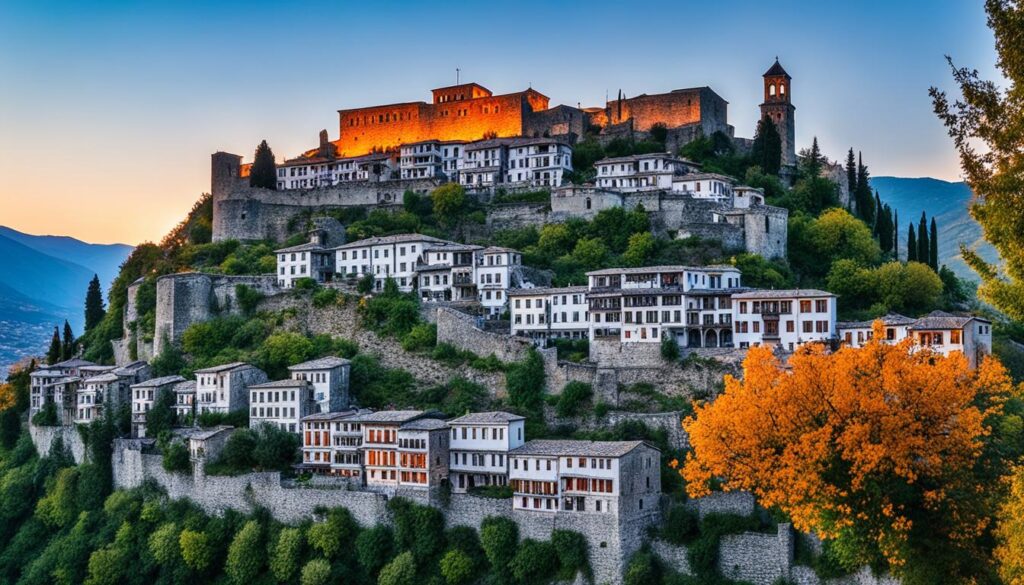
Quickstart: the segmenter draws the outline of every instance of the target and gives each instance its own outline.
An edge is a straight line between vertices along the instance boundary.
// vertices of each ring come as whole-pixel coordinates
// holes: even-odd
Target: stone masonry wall
[[[642,342],[626,343],[615,340],[592,340],[589,346],[590,361],[595,363],[600,367],[661,367],[665,364],[660,352],[660,342]]]
[[[39,426],[29,423],[29,429],[30,435],[37,452],[41,456],[48,454],[53,443],[58,437],[62,440],[64,445],[70,452],[76,464],[82,464],[85,460],[85,445],[76,427],[72,426]]]
[[[781,578],[788,578],[792,567],[794,539],[790,524],[780,523],[776,534],[744,533],[722,537],[719,548],[718,567],[721,574],[732,579],[746,581],[759,585],[771,585]]]

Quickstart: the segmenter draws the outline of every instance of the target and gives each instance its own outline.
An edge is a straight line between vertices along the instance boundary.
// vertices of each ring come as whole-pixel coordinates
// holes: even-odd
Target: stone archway
[[[687,331],[687,346],[690,348],[698,348],[702,347],[702,339],[700,331],[695,329],[691,329]]]
[[[721,347],[731,347],[733,344],[733,336],[731,330],[726,329],[721,331],[719,335],[719,343]]]
[[[704,339],[704,347],[711,348],[718,347],[719,343],[718,336],[717,332],[712,329],[705,332]]]

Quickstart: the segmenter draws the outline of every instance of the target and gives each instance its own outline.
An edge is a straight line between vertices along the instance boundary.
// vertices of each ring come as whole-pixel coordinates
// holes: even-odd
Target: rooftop
[[[421,410],[388,410],[358,415],[358,422],[367,423],[405,423],[425,416],[429,413]]]
[[[333,412],[320,412],[311,414],[306,416],[301,419],[304,422],[321,422],[326,421],[328,422],[347,419],[360,414],[357,409],[348,409],[348,410]],[[366,414],[372,411],[364,411]]]
[[[783,290],[754,290],[734,295],[735,299],[778,299],[795,298],[818,297],[837,297],[832,293],[815,289],[785,289]]]
[[[92,366],[97,365],[93,362],[77,358],[72,358],[49,366],[49,368],[80,368],[86,366]]]
[[[311,242],[307,242],[295,246],[274,250],[275,253],[285,253],[309,251],[321,251],[325,249],[322,245]]]
[[[171,375],[152,379],[135,384],[132,385],[132,388],[154,388],[170,384],[177,384],[175,383],[186,381],[181,375]]]
[[[654,159],[669,159],[688,164],[695,165],[697,164],[677,157],[667,152],[652,152],[652,153],[628,155],[617,157],[610,157],[598,160],[594,163],[595,165],[620,163]]]
[[[302,371],[313,370],[330,369],[349,364],[350,360],[334,356],[324,357],[294,365],[287,368],[291,371]]]
[[[788,78],[790,77],[783,67],[781,65],[777,57],[776,58],[774,63],[763,75],[763,77],[776,76],[784,76]]]
[[[94,383],[105,383],[116,382],[120,380],[120,377],[116,373],[112,372],[109,372],[89,377],[87,382]]]
[[[643,441],[590,441],[568,440],[532,440],[509,452],[513,455],[579,456],[620,457],[643,445],[657,449]]]
[[[398,234],[396,235],[372,237],[345,244],[334,249],[341,250],[376,245],[392,244],[410,242],[426,242],[434,244],[445,242],[446,241],[434,237],[421,234]]]
[[[189,439],[201,440],[205,440],[227,431],[233,431],[234,427],[226,425],[220,425],[206,429],[203,429],[189,435]]]
[[[172,390],[176,393],[196,393],[196,381],[192,380],[186,380],[175,384]]]
[[[918,320],[895,313],[891,313],[877,319],[854,322],[841,322],[837,323],[837,329],[861,329],[865,328],[869,329],[872,327],[875,320],[881,320],[885,326],[903,326],[913,324]]]
[[[585,293],[589,290],[587,286],[571,286],[567,287],[546,287],[528,288],[512,289],[507,292],[507,296],[529,296],[555,294],[572,294]]]
[[[962,329],[970,320],[978,319],[986,322],[990,322],[986,319],[970,315],[965,316],[955,315],[947,312],[936,310],[921,318],[914,322],[910,329],[917,330],[937,330]]]
[[[244,362],[233,362],[197,370],[194,371],[195,374],[213,374],[231,371],[245,367],[254,367],[249,364]]]
[[[726,271],[735,272],[739,272],[739,269],[730,265],[710,265],[701,267],[677,265],[661,265],[663,266],[631,267],[610,268],[587,272],[586,276],[595,276],[625,274],[668,273],[689,271],[708,272]]]
[[[401,430],[414,430],[429,431],[443,429],[448,429],[447,421],[437,418],[419,418],[402,425]]]
[[[249,390],[271,389],[278,388],[288,388],[305,387],[310,384],[307,380],[284,379],[247,386]]]
[[[678,182],[696,180],[705,180],[712,179],[719,180],[730,183],[735,183],[735,179],[728,176],[716,173],[703,172],[701,173],[692,173],[680,176],[675,178],[674,181]]]
[[[455,424],[495,424],[506,423],[519,420],[526,420],[523,416],[501,411],[491,411],[493,412],[470,413],[446,422],[450,425]]]

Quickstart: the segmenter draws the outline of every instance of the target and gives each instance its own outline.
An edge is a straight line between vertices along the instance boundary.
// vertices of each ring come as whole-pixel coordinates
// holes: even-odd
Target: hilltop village
[[[754,139],[737,138],[727,119],[728,103],[708,87],[616,98],[597,108],[555,106],[536,88],[499,96],[477,83],[433,89],[431,101],[339,110],[337,139],[322,130],[316,147],[267,169],[226,152],[212,155],[210,240],[216,245],[274,242],[261,274],[178,272],[126,284],[109,366],[75,357],[39,367],[29,375],[32,436],[40,453],[59,443],[69,446],[77,462],[87,460],[86,445],[74,429],[122,412],[125,435],[115,440],[112,461],[115,488],[158,484],[170,497],[191,499],[208,512],[265,509],[282,521],[322,518],[324,507],[345,507],[364,527],[388,523],[387,502],[402,498],[442,510],[448,524],[478,528],[495,516],[512,520],[525,537],[543,540],[560,531],[576,531],[585,540],[594,583],[621,583],[633,555],[652,550],[681,574],[704,575],[687,563],[686,549],[657,536],[665,518],[683,508],[701,519],[712,513],[761,518],[750,494],[721,494],[680,504],[665,492],[678,475],[670,464],[688,444],[680,425],[696,387],[712,399],[725,373],[740,374],[737,365],[752,347],[771,347],[782,359],[808,345],[859,348],[874,336],[873,321],[838,321],[838,295],[824,290],[746,286],[744,271],[730,263],[603,266],[582,272],[584,280],[556,287],[551,270],[529,265],[521,248],[491,243],[487,235],[504,230],[592,220],[611,210],[640,215],[657,237],[678,242],[714,241],[725,250],[778,261],[787,258],[789,209],[768,203],[771,194],[680,155],[682,147],[715,135],[743,154],[759,148]],[[197,326],[263,312],[280,330],[316,337],[329,348],[294,360],[287,346],[274,369],[227,357],[194,369],[166,364],[184,348],[199,347]],[[472,401],[440,411],[389,398],[384,409],[361,404],[355,348],[344,358],[335,338],[355,340],[390,368],[449,383],[453,370],[485,389],[493,409],[475,409]],[[722,537],[712,564],[719,575],[760,585],[827,582],[794,560],[795,538],[816,541],[782,523],[768,533],[747,531]],[[892,312],[881,319],[885,342],[943,354],[964,353],[973,368],[992,348],[992,323],[980,316],[936,310],[914,319]],[[458,238],[403,231],[350,239],[349,211],[392,214],[445,188],[481,206],[479,221],[451,230]],[[792,181],[798,173],[791,77],[777,60],[764,74],[761,118],[778,130],[781,181]],[[225,470],[240,438],[285,444],[284,464]],[[573,167],[584,136],[601,144],[657,142],[665,150],[599,158],[585,169]],[[846,173],[826,161],[820,175],[835,180],[840,205],[854,206]],[[588,419],[588,438],[564,438],[537,429]],[[415,353],[423,347],[444,349],[451,368]],[[656,430],[641,438],[613,436],[636,426]],[[401,317],[409,322],[398,342],[390,324]],[[864,570],[860,583],[886,582]]]

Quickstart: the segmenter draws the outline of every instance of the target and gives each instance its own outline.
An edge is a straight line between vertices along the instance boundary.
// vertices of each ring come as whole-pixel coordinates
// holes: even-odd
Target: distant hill
[[[121,244],[98,245],[63,236],[33,236],[0,225],[0,378],[6,374],[6,366],[22,356],[45,351],[54,325],[61,325],[66,318],[79,335],[84,325],[83,306],[86,289],[94,274],[99,276],[106,292],[133,247]]]
[[[939,262],[946,265],[961,277],[977,281],[977,276],[964,262],[960,255],[959,247],[962,242],[972,249],[978,250],[982,257],[990,262],[999,263],[998,252],[982,237],[982,228],[969,214],[968,207],[973,194],[965,182],[949,182],[932,178],[873,177],[871,181],[872,187],[878,191],[882,201],[892,206],[899,214],[899,242],[901,254],[905,255],[907,228],[912,220],[916,228],[922,212],[926,211],[929,219],[935,216],[939,231]]]

